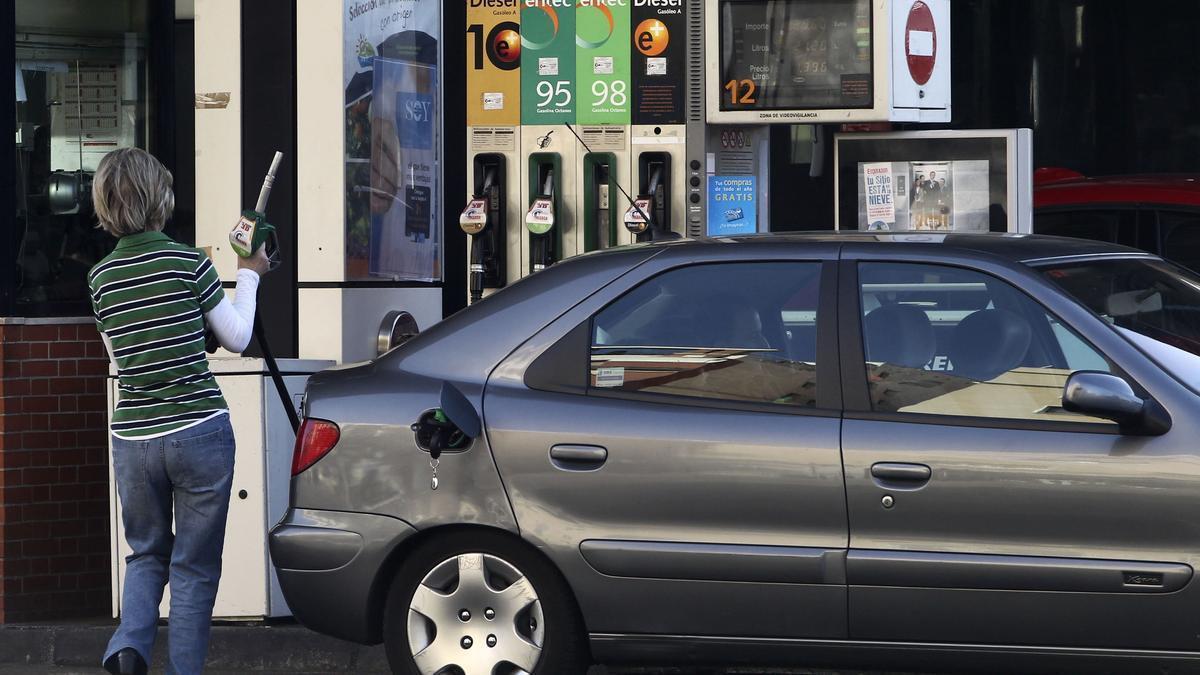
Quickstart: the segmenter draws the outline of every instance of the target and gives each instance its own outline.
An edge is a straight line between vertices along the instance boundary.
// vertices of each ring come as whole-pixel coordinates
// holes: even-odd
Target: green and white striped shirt
[[[121,237],[114,251],[92,268],[88,278],[92,302],[99,330],[109,338],[118,371],[120,397],[110,423],[113,435],[125,439],[144,439],[157,437],[188,428],[227,411],[227,405],[209,368],[205,351],[205,314],[215,308],[225,296],[218,274],[204,251],[178,244],[160,232],[145,232]]]

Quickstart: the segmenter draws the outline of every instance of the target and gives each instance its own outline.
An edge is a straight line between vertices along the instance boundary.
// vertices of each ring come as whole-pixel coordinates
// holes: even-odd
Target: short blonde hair
[[[172,188],[173,176],[154,156],[138,148],[119,148],[102,157],[95,174],[92,189],[93,204],[101,227],[117,238],[146,231],[161,231],[173,212],[175,200]]]

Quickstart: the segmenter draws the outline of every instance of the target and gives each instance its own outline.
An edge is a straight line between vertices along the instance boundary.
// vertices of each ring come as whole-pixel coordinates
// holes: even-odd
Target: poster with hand
[[[345,89],[345,185],[346,280],[383,280],[434,281],[441,279],[440,250],[440,126],[436,109],[440,84],[438,45],[440,30],[440,5],[432,0],[345,0],[343,78]]]

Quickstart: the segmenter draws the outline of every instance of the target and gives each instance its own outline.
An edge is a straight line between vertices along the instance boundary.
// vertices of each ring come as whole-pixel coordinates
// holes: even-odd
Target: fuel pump
[[[530,193],[535,195],[531,200],[525,221],[529,233],[530,273],[539,272],[558,260],[561,253],[561,227],[556,228],[556,214],[561,214],[561,157],[556,153],[534,153],[529,156]]]
[[[624,215],[625,227],[635,235],[638,242],[659,240],[679,237],[672,232],[671,213],[671,154],[656,152],[645,152],[638,156],[638,195]]]
[[[470,236],[469,279],[470,302],[474,303],[481,299],[485,288],[500,288],[505,286],[507,277],[505,247],[507,227],[506,185],[507,180],[505,159],[503,155],[490,153],[478,155],[474,158],[474,174],[475,184],[471,200],[460,216],[460,227]]]

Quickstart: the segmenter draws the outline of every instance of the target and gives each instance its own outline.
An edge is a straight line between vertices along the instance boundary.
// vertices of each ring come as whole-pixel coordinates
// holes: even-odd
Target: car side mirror
[[[1120,426],[1122,433],[1130,435],[1160,435],[1167,432],[1171,425],[1169,416],[1163,407],[1152,399],[1144,399],[1138,396],[1125,379],[1107,373],[1092,371],[1080,371],[1072,374],[1067,381],[1062,398],[1063,410],[1114,421]]]

